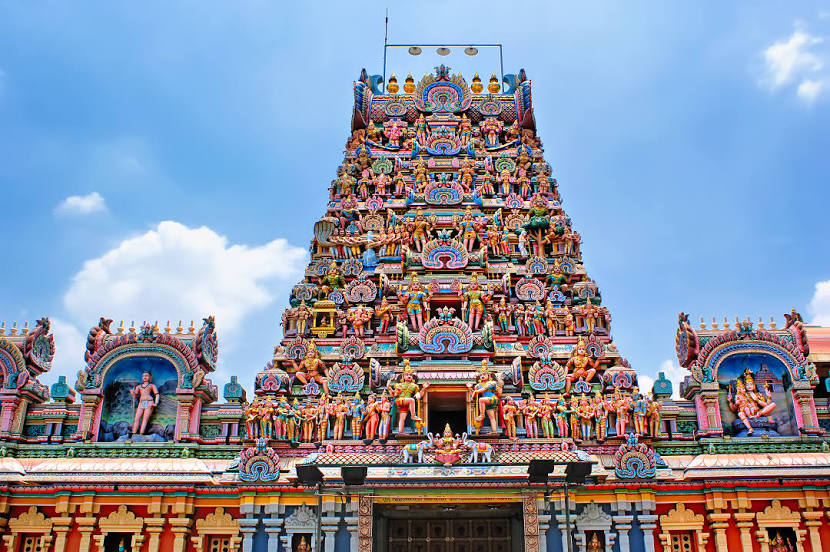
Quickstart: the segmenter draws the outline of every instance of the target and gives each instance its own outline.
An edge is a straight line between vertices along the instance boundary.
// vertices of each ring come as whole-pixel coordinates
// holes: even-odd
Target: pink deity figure
[[[368,198],[369,190],[369,186],[371,183],[370,176],[369,178],[365,173],[361,178],[358,183],[358,192],[360,196],[364,201]]]
[[[375,193],[383,197],[387,196],[387,187],[391,184],[390,178],[387,174],[383,173],[377,175],[375,179]]]
[[[506,225],[502,227],[500,239],[500,244],[501,254],[504,256],[509,256],[511,252],[510,241],[510,230]]]
[[[428,218],[423,214],[422,209],[418,206],[414,219],[410,224],[412,228],[411,236],[418,251],[422,252],[430,236],[430,232],[432,228],[432,224]]]
[[[623,396],[617,388],[613,397],[611,404],[616,415],[615,428],[617,436],[624,436],[629,419],[630,401],[628,397]]]
[[[514,179],[510,172],[506,170],[502,170],[497,179],[497,181],[500,187],[500,193],[505,196],[511,194],[511,186],[514,181]]]
[[[517,181],[519,189],[519,192],[523,199],[527,199],[531,191],[530,181],[526,174],[526,171],[523,169],[518,169],[519,175]]]
[[[505,334],[509,333],[510,323],[510,319],[512,311],[511,305],[507,303],[505,297],[502,297],[499,302],[495,307],[495,310],[497,314],[498,328],[501,332]]]
[[[406,129],[407,125],[403,120],[391,120],[383,123],[383,133],[386,137],[390,146],[395,147],[399,147],[401,138],[402,138]]]
[[[519,336],[523,336],[527,335],[527,329],[525,323],[525,314],[524,305],[521,303],[517,303],[513,308],[514,321],[514,325]]]
[[[247,404],[244,408],[245,421],[248,439],[257,439],[259,435],[258,412],[257,406],[254,402],[253,404]]]
[[[459,232],[461,238],[462,244],[469,252],[473,251],[474,245],[477,238],[477,232],[480,227],[480,224],[476,222],[470,206],[467,206],[463,216],[459,219],[454,215],[454,226]]]
[[[348,316],[348,312],[339,309],[336,313],[336,324],[340,327],[343,338],[347,336],[349,319]]]
[[[160,395],[156,386],[151,382],[152,376],[149,371],[142,372],[142,382],[134,387],[130,392],[134,399],[138,399],[138,404],[135,413],[132,429],[132,434],[144,434],[153,411],[158,405],[160,399]]]
[[[488,245],[491,255],[496,256],[500,255],[501,249],[501,233],[497,227],[491,224],[487,229],[486,234],[486,241]]]
[[[569,311],[565,316],[564,325],[563,323],[565,335],[570,337],[574,335],[575,325],[575,321],[573,316]]]
[[[499,143],[499,136],[503,128],[503,122],[494,118],[488,118],[480,123],[481,132],[485,135],[485,144],[488,146],[497,146]]]
[[[593,359],[588,356],[586,346],[583,340],[580,338],[572,355],[566,365],[567,372],[565,394],[569,393],[572,383],[581,379],[589,383],[596,374],[599,363],[599,359]]]
[[[381,397],[378,409],[380,415],[380,419],[378,427],[378,439],[384,441],[388,439],[391,425],[391,411],[392,405],[385,390]]]
[[[364,338],[364,329],[371,316],[368,310],[362,305],[358,305],[356,308],[349,312],[349,320],[351,321],[353,330],[355,335],[361,338]]]
[[[596,325],[596,321],[599,314],[599,310],[596,306],[592,305],[590,298],[588,298],[585,305],[581,309],[581,313],[585,319],[586,329],[588,333],[594,332]]]
[[[736,392],[734,398],[730,387],[727,397],[727,402],[747,429],[746,434],[750,435],[755,432],[751,425],[751,420],[763,417],[767,417],[772,422],[770,415],[777,404],[772,401],[772,392],[768,382],[765,384],[763,392],[758,390],[751,372],[748,367],[742,376],[736,380]]]
[[[379,334],[386,334],[392,317],[391,308],[386,297],[384,296],[381,301],[380,305],[375,307],[374,312],[375,317],[379,320]]]

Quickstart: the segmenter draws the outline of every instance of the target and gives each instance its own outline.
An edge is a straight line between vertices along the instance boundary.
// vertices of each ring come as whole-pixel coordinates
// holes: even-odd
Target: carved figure
[[[291,361],[295,371],[295,376],[304,386],[313,381],[321,385],[325,394],[329,394],[327,379],[322,374],[326,374],[326,367],[319,354],[313,341],[311,341],[304,356],[299,365],[292,359]]]
[[[580,338],[574,350],[573,354],[566,364],[566,368],[568,371],[566,378],[566,383],[565,394],[569,393],[573,382],[582,379],[586,382],[590,382],[596,373],[599,365],[599,359],[592,359],[587,356],[585,342]]]
[[[156,386],[151,382],[152,376],[149,371],[142,372],[142,382],[134,387],[130,392],[134,399],[134,407],[136,398],[138,400],[138,404],[136,408],[132,428],[132,433],[141,435],[145,432],[150,418],[154,409],[158,406],[160,395]]]
[[[763,393],[757,390],[751,371],[747,368],[742,376],[737,379],[735,396],[733,397],[731,387],[728,392],[727,400],[731,409],[736,413],[747,429],[746,434],[751,435],[754,431],[751,425],[751,420],[770,415],[776,405],[772,400],[772,392],[767,382],[764,388]]]
[[[471,399],[475,405],[475,417],[472,423],[478,432],[486,415],[489,419],[491,432],[496,433],[499,431],[499,424],[497,421],[497,416],[499,409],[502,386],[501,382],[489,371],[487,360],[483,359],[480,366],[477,381],[476,383],[467,383],[467,387],[472,390]]]
[[[418,412],[422,395],[422,391],[426,389],[429,384],[425,383],[421,386],[417,383],[417,379],[411,367],[408,359],[404,359],[404,367],[399,382],[394,383],[390,382],[390,390],[391,394],[395,399],[395,404],[398,414],[398,425],[397,432],[401,435],[408,415],[414,422],[418,423],[422,421]]]
[[[478,330],[485,310],[484,302],[489,300],[492,296],[492,292],[488,289],[484,290],[478,282],[477,276],[474,274],[468,287],[463,295],[462,310],[465,320],[474,331]]]

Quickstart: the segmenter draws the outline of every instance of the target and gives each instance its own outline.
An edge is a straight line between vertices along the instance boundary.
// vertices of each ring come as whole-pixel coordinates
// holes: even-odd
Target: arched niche
[[[719,357],[714,369],[720,389],[718,398],[725,435],[746,436],[746,428],[730,405],[728,399],[731,391],[734,400],[738,393],[738,387],[745,384],[749,391],[749,385],[746,374],[750,374],[755,390],[760,396],[765,397],[764,387],[768,385],[771,391],[771,399],[776,406],[763,418],[772,417],[774,426],[768,429],[758,428],[753,429],[753,436],[759,436],[763,434],[788,436],[799,435],[799,426],[794,407],[793,395],[790,391],[792,384],[792,375],[786,361],[787,352],[771,344],[766,344],[762,347],[757,344],[736,344]]]
[[[106,363],[102,368],[101,400],[96,431],[96,440],[102,442],[123,441],[129,439],[135,418],[139,400],[131,395],[129,391],[142,383],[142,376],[145,371],[151,373],[151,382],[159,391],[159,405],[154,408],[144,435],[141,440],[152,442],[159,442],[172,440],[175,434],[177,420],[178,402],[176,391],[182,378],[185,359],[181,358],[177,352],[160,346],[135,348],[127,346],[120,350],[115,350],[110,358],[104,359]]]

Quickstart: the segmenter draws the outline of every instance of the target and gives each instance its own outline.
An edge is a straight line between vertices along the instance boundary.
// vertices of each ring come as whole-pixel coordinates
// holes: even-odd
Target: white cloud
[[[828,77],[824,73],[827,50],[822,47],[825,42],[824,37],[814,36],[802,29],[796,29],[788,39],[775,42],[762,52],[766,68],[765,84],[772,90],[777,90],[796,82],[796,96],[808,103],[815,101],[826,88],[824,84]]]
[[[689,373],[687,369],[681,367],[674,360],[664,360],[659,367],[659,372],[663,372],[666,378],[672,382],[672,389],[673,391],[672,398],[676,399],[680,399],[680,384]]]
[[[816,80],[806,79],[800,83],[797,89],[797,95],[808,103],[812,103],[817,98],[824,88],[824,82]]]
[[[189,228],[175,221],[163,221],[156,228],[137,237],[126,240],[100,257],[85,262],[82,269],[76,274],[64,298],[65,307],[76,319],[94,322],[103,314],[115,319],[138,320],[198,319],[209,314],[216,314],[218,327],[226,331],[236,328],[248,313],[268,305],[274,300],[273,285],[291,283],[298,279],[306,258],[305,250],[290,245],[282,238],[260,246],[229,245],[227,238],[206,227]]]
[[[57,381],[57,376],[62,375],[67,376],[67,382],[70,386],[74,385],[77,373],[84,365],[84,353],[86,345],[86,335],[73,324],[62,319],[51,317],[50,322],[55,344],[55,356],[53,360],[51,372],[40,378],[43,383],[49,383]]]
[[[638,374],[637,379],[639,388],[642,393],[647,394],[651,392],[653,388],[655,380],[653,377],[643,374]]]
[[[811,323],[824,326],[830,326],[830,280],[816,282],[814,294],[808,306],[808,310],[811,315]]]
[[[92,192],[86,195],[82,195],[70,196],[65,199],[56,207],[55,212],[59,214],[82,215],[86,215],[98,212],[106,211],[106,203],[103,197],[97,192]]]

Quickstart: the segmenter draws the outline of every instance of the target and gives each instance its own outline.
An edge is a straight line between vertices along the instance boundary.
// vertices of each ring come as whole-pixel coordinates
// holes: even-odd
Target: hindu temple
[[[256,377],[214,382],[222,321],[207,314],[201,323],[144,323],[92,320],[85,350],[74,351],[80,368],[73,382],[62,376],[50,389],[40,382],[56,353],[49,318],[0,326],[0,550],[7,552],[728,552],[817,552],[830,549],[830,329],[807,325],[795,309],[778,320],[717,320],[679,313],[676,331],[676,358],[689,373],[678,388],[661,374],[650,389],[639,384],[637,371],[611,337],[611,314],[582,260],[582,238],[564,208],[553,167],[546,161],[533,110],[531,82],[523,70],[503,77],[462,76],[443,65],[419,78],[360,74],[353,87],[354,107],[338,124],[349,125],[343,162],[332,169],[328,200],[313,228],[310,262],[274,325],[283,329],[270,358],[240,371]]]

